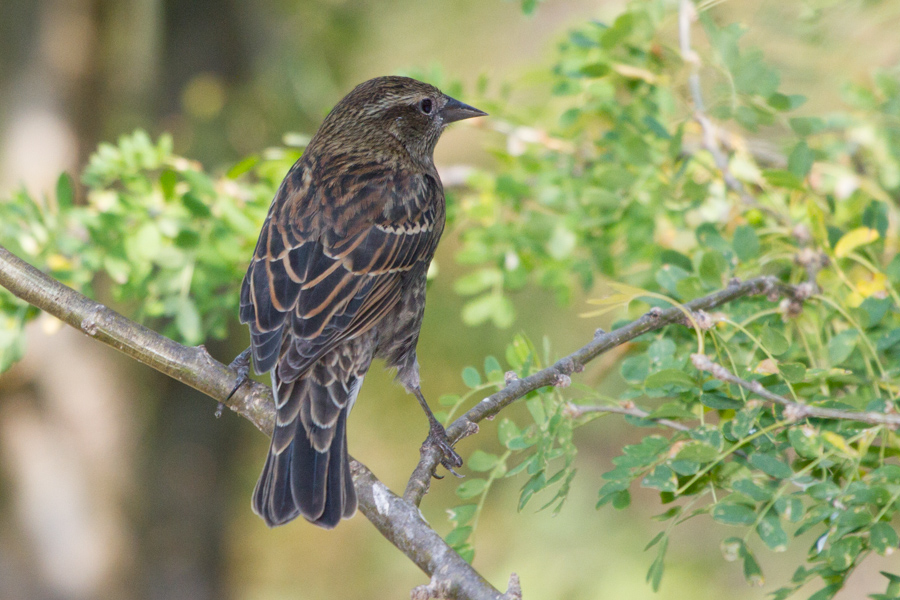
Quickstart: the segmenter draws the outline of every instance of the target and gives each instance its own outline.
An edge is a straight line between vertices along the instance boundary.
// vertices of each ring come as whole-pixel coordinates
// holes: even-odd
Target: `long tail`
[[[284,413],[295,415],[288,423],[277,424],[268,456],[253,496],[253,509],[271,527],[283,524],[301,515],[314,524],[329,529],[334,528],[342,519],[351,517],[357,509],[357,499],[350,471],[346,435],[346,419],[361,382],[340,383],[332,380],[324,385],[311,376],[286,385],[280,385],[275,388],[281,401],[278,411],[280,423]],[[330,407],[327,415],[322,415],[322,406]]]

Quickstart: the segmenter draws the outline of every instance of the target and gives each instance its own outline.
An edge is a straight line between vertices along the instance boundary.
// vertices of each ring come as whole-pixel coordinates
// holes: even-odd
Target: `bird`
[[[335,105],[276,191],[240,290],[240,322],[249,325],[254,371],[270,374],[276,407],[276,422],[267,458],[253,495],[252,508],[271,528],[301,517],[328,530],[355,513],[358,503],[350,471],[347,443],[347,420],[372,361],[377,357],[396,370],[396,380],[418,399],[430,422],[425,444],[435,444],[443,453],[442,463],[449,468],[463,464],[422,395],[416,349],[425,307],[426,275],[445,225],[445,196],[432,154],[447,124],[488,114],[453,98],[431,85],[408,77],[388,76],[363,81]]]

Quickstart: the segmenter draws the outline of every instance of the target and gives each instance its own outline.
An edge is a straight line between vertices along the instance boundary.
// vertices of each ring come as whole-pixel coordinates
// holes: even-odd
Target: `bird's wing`
[[[276,377],[285,383],[299,378],[319,358],[342,342],[370,330],[399,301],[402,275],[424,261],[430,261],[444,225],[443,193],[438,179],[430,175],[397,173],[375,165],[347,170],[327,182],[312,180],[316,165],[301,159],[291,170],[279,190],[265,222],[241,291],[240,321],[250,325],[255,366],[259,373],[277,367]]]

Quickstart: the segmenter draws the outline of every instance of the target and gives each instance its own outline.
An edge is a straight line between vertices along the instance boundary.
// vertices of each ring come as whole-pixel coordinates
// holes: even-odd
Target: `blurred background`
[[[269,442],[247,422],[229,413],[214,419],[214,402],[46,319],[32,326],[26,359],[0,377],[0,599],[210,599],[403,598],[426,578],[360,515],[328,533],[300,521],[271,531],[250,510],[250,496]],[[61,170],[77,174],[96,145],[139,127],[154,135],[171,131],[177,152],[221,171],[243,156],[280,143],[286,132],[312,133],[332,105],[361,80],[409,69],[439,69],[468,85],[481,76],[539,92],[548,85],[552,48],[570,25],[590,19],[613,19],[623,3],[598,0],[546,0],[532,17],[523,17],[518,3],[498,0],[395,0],[1,0],[0,5],[0,198],[20,184],[35,192],[52,189]],[[648,518],[661,510],[656,493],[638,491],[628,511],[594,510],[600,475],[624,443],[641,435],[611,416],[579,430],[579,472],[566,506],[558,517],[529,508],[515,512],[520,479],[501,480],[490,496],[475,537],[476,567],[501,589],[512,571],[519,572],[527,598],[762,598],[764,590],[747,588],[738,566],[722,561],[717,544],[727,532],[700,519],[675,533],[662,590],[655,596],[643,579],[652,557],[642,548],[664,525]],[[782,71],[787,90],[811,97],[805,111],[821,113],[840,105],[841,82],[867,77],[872,68],[898,65],[900,12],[891,2],[723,2],[723,13],[749,26],[748,36]],[[419,352],[427,398],[461,390],[460,370],[490,354],[501,356],[512,332],[460,326],[461,299],[452,292],[454,235],[449,231],[436,259],[442,270],[431,288]],[[415,402],[376,367],[368,378],[350,425],[350,451],[393,489],[400,490],[416,461],[427,424]],[[530,290],[517,299],[519,319],[513,327],[565,354],[585,343],[598,323],[579,319],[584,297],[560,308],[549,295]],[[448,132],[437,151],[439,167],[488,163],[494,138],[485,128],[461,127]],[[436,481],[422,506],[424,514],[442,534],[451,529],[443,511],[456,504],[451,485]],[[866,563],[839,598],[859,598],[882,588],[876,559]],[[615,356],[593,365],[582,377],[586,384],[601,384],[614,396],[618,386]],[[227,363],[248,341],[236,318],[231,340],[209,348],[215,357]],[[492,423],[482,435],[459,444],[462,455],[495,442]],[[762,563],[773,583],[790,578],[768,554]]]

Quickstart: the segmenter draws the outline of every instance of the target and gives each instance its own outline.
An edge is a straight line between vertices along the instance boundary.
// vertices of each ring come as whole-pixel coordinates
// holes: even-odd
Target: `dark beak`
[[[478,109],[463,103],[451,97],[446,97],[448,98],[446,103],[440,112],[444,124],[448,124],[454,122],[475,117],[486,116],[487,113]]]

